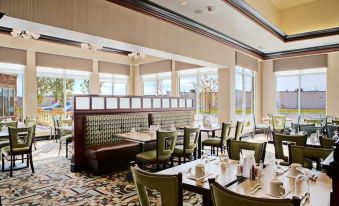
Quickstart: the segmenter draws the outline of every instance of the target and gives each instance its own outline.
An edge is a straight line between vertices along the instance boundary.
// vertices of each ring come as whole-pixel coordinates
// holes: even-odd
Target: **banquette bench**
[[[115,136],[115,134],[130,132],[131,128],[135,128],[136,131],[147,131],[150,125],[160,125],[163,127],[174,125],[177,127],[184,127],[193,123],[193,111],[172,111],[170,112],[159,112],[145,113],[147,112],[110,115],[89,115],[84,117],[85,155],[84,153],[87,165],[91,172],[98,175],[114,171],[126,169],[129,167],[129,162],[135,160],[136,154],[140,152],[138,143],[124,140]],[[145,151],[155,149],[155,143],[151,143],[145,146]]]

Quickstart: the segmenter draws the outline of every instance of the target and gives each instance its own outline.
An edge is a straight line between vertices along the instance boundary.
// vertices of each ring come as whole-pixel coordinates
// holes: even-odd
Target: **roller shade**
[[[66,69],[75,70],[85,71],[92,72],[93,63],[92,60],[79,58],[66,56],[52,54],[42,53],[38,52],[36,56],[36,62],[37,66],[45,67],[60,68]]]
[[[4,47],[0,47],[0,62],[5,63],[17,64],[26,65],[26,52],[25,50],[15,49]]]
[[[172,67],[172,61],[170,60],[164,60],[156,62],[155,62],[143,64],[139,66],[139,73],[140,75],[153,74],[157,73],[170,72]]]
[[[129,76],[130,74],[130,66],[128,65],[121,64],[109,62],[99,61],[99,73],[116,74],[125,75]]]
[[[201,68],[202,66],[194,64],[187,63],[183,62],[177,61],[175,63],[176,71],[183,70],[192,69]]]
[[[276,72],[280,71],[297,70],[309,69],[322,68],[327,68],[327,54],[323,54],[319,55],[307,56],[299,57],[282,59],[274,60],[273,63],[273,71]]]
[[[244,68],[249,69],[253,71],[258,71],[258,63],[257,59],[251,57],[246,55],[239,52],[236,52],[236,65],[241,67]]]

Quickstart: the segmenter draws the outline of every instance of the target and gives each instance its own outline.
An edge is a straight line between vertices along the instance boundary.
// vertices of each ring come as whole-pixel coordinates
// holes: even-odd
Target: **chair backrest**
[[[150,206],[148,195],[146,189],[153,189],[160,193],[161,205],[164,206],[183,206],[183,199],[182,178],[182,174],[180,173],[176,175],[163,175],[150,173],[142,170],[136,166],[131,166],[131,170],[133,175],[134,182],[136,186],[137,191],[139,200],[141,206]]]
[[[18,122],[16,121],[13,121],[9,122],[2,122],[0,123],[3,127],[4,126],[10,127],[17,128],[18,124]]]
[[[332,148],[337,140],[333,139],[334,138],[329,138],[321,137],[320,140],[321,147],[325,149],[332,149]]]
[[[8,127],[9,135],[10,138],[9,139],[11,152],[13,152],[13,150],[20,148],[25,148],[29,151],[31,149],[32,143],[33,129],[32,127],[20,128]]]
[[[321,125],[322,121],[321,119],[306,119],[303,121],[307,124],[310,124]]]
[[[223,123],[222,124],[221,139],[221,141],[222,145],[226,145],[230,132],[231,128],[231,124]]]
[[[175,147],[176,143],[177,136],[177,132],[175,131],[157,131],[157,154],[157,159],[158,161],[160,156],[164,158],[164,157],[169,159],[171,156]]]
[[[274,131],[279,130],[283,130],[285,129],[286,117],[286,116],[279,115],[275,115],[273,116],[272,117],[272,123],[273,129]]]
[[[338,127],[336,125],[332,125],[328,124],[326,126],[326,134],[327,138],[333,138],[335,130],[336,131],[338,131]]]
[[[185,126],[184,131],[184,150],[189,149],[195,149],[198,143],[199,136],[200,130],[199,128],[186,128]],[[193,136],[193,142],[191,141]],[[191,147],[193,144],[194,148]]]
[[[235,140],[240,140],[241,135],[243,131],[244,126],[244,122],[237,121],[235,133]]]
[[[305,146],[307,141],[307,135],[285,135],[276,133],[275,132],[273,136],[273,140],[275,151],[275,155],[276,159],[282,159],[287,162],[288,161],[288,157],[284,155],[283,150],[283,142],[286,142],[293,143],[296,145],[301,146]]]
[[[227,146],[228,152],[230,159],[236,160],[240,160],[240,154],[243,149],[246,150],[251,150],[255,152],[254,154],[256,162],[259,163],[261,159],[264,163],[266,148],[266,142],[261,143],[247,142],[243,141],[231,140],[229,139],[227,142]]]
[[[296,197],[294,197],[291,199],[279,199],[263,198],[251,197],[246,195],[242,195],[233,191],[229,190],[218,183],[213,179],[208,180],[210,183],[210,187],[213,205],[216,206],[222,206],[227,205],[225,204],[226,202],[228,206],[229,205],[239,206],[237,205],[246,206],[270,206],[274,205],[281,206],[299,206],[300,204],[300,199]]]
[[[298,163],[302,165],[307,168],[312,168],[312,161],[318,162],[317,163],[318,167],[316,168],[319,170],[320,163],[321,159],[326,159],[328,156],[332,151],[331,149],[315,148],[311,147],[307,147],[292,145],[290,143],[289,148],[289,164],[296,163]]]
[[[25,119],[24,122],[25,126],[28,127],[33,127],[31,126],[36,125],[36,120],[34,119]]]
[[[308,137],[311,136],[312,133],[316,133],[319,129],[320,134],[323,134],[324,132],[324,128],[326,127],[319,126],[321,127],[306,125],[302,125],[304,126],[300,126],[300,131],[302,131],[306,132]]]

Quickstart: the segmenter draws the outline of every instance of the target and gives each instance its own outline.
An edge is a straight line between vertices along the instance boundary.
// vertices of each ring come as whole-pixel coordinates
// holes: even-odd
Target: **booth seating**
[[[165,112],[143,113],[144,112],[110,115],[91,115],[85,116],[84,121],[85,153],[84,155],[87,163],[87,167],[94,173],[97,175],[128,168],[131,161],[134,161],[136,156],[140,151],[138,143],[124,140],[115,136],[115,134],[130,132],[133,127],[137,131],[144,131],[148,130],[150,124],[155,124],[163,126],[175,125],[176,126],[186,126],[193,123],[193,111],[173,111],[171,112]],[[154,150],[155,148],[155,143],[152,143],[145,145],[145,151]]]

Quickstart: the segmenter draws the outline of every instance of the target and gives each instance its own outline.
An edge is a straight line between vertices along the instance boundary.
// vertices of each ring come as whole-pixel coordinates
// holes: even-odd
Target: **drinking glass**
[[[295,181],[295,188],[294,192],[297,196],[297,194],[302,194],[309,193],[309,177],[308,179],[307,172],[310,171],[306,168],[302,168],[303,167],[299,168],[296,169],[301,172],[300,174],[296,176]],[[306,191],[304,190],[303,189],[303,183],[306,183]],[[298,184],[300,181],[300,191],[298,191]]]
[[[333,139],[337,140],[339,138],[338,133],[338,131],[334,131],[334,134]]]

